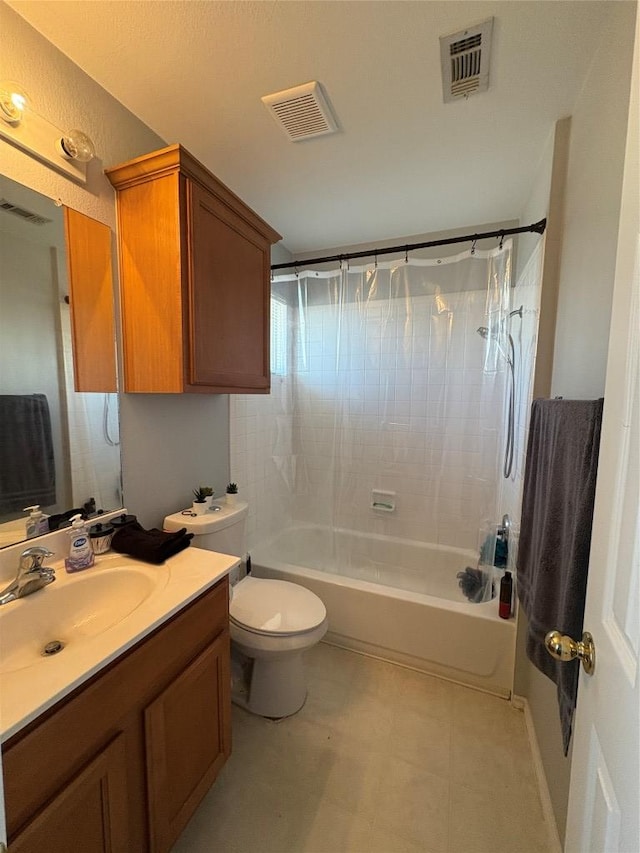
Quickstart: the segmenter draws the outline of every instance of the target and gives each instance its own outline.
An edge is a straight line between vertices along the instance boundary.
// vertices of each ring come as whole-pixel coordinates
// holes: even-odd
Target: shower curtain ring
[[[473,239],[472,245],[470,253],[471,255],[475,255],[476,249],[477,238]]]
[[[408,264],[408,246],[405,246],[405,264]]]
[[[504,234],[502,232],[500,235],[499,243],[499,247],[498,247],[500,251],[503,249],[504,238]]]
[[[377,269],[378,265],[377,254],[376,252],[374,255],[374,268]]]

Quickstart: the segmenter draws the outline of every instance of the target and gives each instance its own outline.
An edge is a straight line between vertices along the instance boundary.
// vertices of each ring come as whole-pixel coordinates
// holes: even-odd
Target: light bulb
[[[28,97],[24,90],[14,82],[5,81],[0,84],[0,117],[9,124],[16,125],[20,123],[24,111],[28,105]]]
[[[66,159],[74,160],[85,163],[90,161],[95,155],[95,148],[93,142],[86,134],[79,130],[75,129],[69,131],[57,141],[57,148],[59,153]]]

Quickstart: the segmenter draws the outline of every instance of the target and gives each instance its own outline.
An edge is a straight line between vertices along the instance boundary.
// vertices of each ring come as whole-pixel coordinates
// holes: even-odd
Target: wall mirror
[[[38,504],[46,515],[57,516],[73,508],[117,509],[122,505],[118,407],[116,383],[114,317],[110,229],[0,175],[0,438],[0,548],[27,538],[25,507]]]

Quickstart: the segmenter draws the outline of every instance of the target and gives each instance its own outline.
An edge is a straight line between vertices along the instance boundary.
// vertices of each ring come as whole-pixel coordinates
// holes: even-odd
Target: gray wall
[[[612,3],[591,67],[569,121],[559,121],[542,157],[523,218],[538,218],[546,212],[549,218],[545,256],[539,349],[534,396],[556,396],[590,398],[604,395],[604,387],[620,205],[636,3]],[[528,699],[560,837],[564,839],[572,757],[563,757],[555,685],[529,663],[524,650],[526,620],[519,616],[514,692]]]

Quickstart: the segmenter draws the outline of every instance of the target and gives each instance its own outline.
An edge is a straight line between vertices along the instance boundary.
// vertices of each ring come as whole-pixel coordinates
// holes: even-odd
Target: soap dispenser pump
[[[70,535],[71,541],[70,546],[69,555],[65,560],[65,567],[68,573],[76,572],[91,567],[94,563],[95,558],[85,521],[80,514],[76,514],[71,519],[71,526]]]

